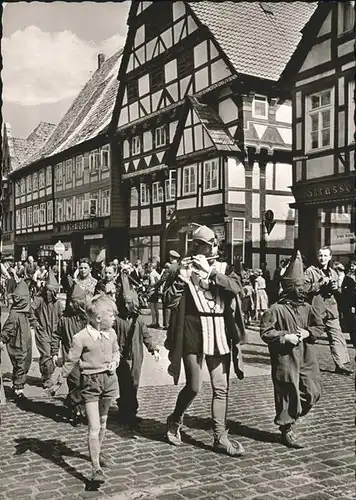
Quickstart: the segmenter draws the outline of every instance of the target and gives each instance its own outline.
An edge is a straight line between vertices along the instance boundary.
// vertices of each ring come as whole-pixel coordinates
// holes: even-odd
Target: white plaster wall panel
[[[198,92],[203,89],[207,87],[208,87],[208,71],[207,67],[205,67],[195,73],[194,78],[195,76],[195,84],[196,92]]]
[[[148,74],[144,74],[138,81],[139,91],[139,96],[142,96],[148,93],[149,93],[150,89],[149,84],[149,76]]]
[[[338,88],[339,100],[339,104],[340,106],[344,105],[345,101],[345,93],[344,88],[345,82],[344,77],[340,77],[338,81]]]
[[[188,35],[195,31],[197,28],[197,26],[195,22],[191,16],[188,16],[187,22],[188,28]]]
[[[180,87],[180,98],[182,99],[185,95],[189,84],[191,80],[191,76],[189,76],[185,78],[181,80],[180,81],[179,83]]]
[[[184,21],[182,19],[175,24],[173,28],[174,32],[174,41],[175,45],[179,41],[182,31],[184,25]]]
[[[144,24],[136,29],[135,39],[134,43],[135,47],[137,47],[143,43],[145,39],[145,33]]]
[[[153,225],[160,225],[161,223],[161,212],[162,212],[160,207],[154,207],[153,210]]]
[[[253,246],[258,248],[260,245],[260,241],[261,237],[260,233],[261,231],[261,227],[260,222],[252,222],[252,235],[251,233],[252,242]],[[258,262],[255,264],[253,264],[254,269],[255,268],[259,266],[259,255],[253,254],[258,258]]]
[[[223,196],[222,193],[218,193],[216,194],[204,195],[203,198],[203,206],[210,206],[222,204],[223,200]]]
[[[213,144],[213,143],[205,129],[203,129],[203,136],[204,148],[208,148],[214,145]]]
[[[124,168],[126,173],[128,171],[129,163],[130,162],[126,162],[125,164],[124,162]]]
[[[299,182],[302,178],[302,163],[301,161],[297,161],[296,164],[296,182]]]
[[[169,92],[173,99],[173,100],[177,102],[179,100],[178,89],[178,84],[176,83],[173,84],[167,87],[167,91]]]
[[[307,161],[306,174],[306,178],[309,179],[317,178],[329,175],[333,175],[334,171],[333,155],[329,155],[324,157],[308,159]]]
[[[129,58],[129,59],[126,72],[128,73],[129,72],[133,70],[134,68],[134,57],[132,53]]]
[[[128,140],[124,140],[123,147],[123,157],[124,159],[129,157],[130,155],[130,145]]]
[[[296,112],[296,118],[301,118],[302,114],[302,94],[299,90],[299,92],[296,92],[295,100]]]
[[[179,121],[173,121],[175,122],[170,122],[169,127],[169,141],[172,142],[174,138],[178,122]]]
[[[194,47],[194,64],[195,68],[196,68],[206,63],[208,59],[207,48],[207,44],[208,42],[206,40]]]
[[[127,90],[125,87],[123,98],[122,104],[123,106],[127,104]]]
[[[232,121],[238,119],[238,109],[237,107],[231,98],[229,98],[219,102],[219,114],[224,123],[227,123]]]
[[[210,58],[212,59],[216,58],[219,54],[219,53],[213,41],[211,39],[210,44]]]
[[[315,67],[331,60],[331,43],[330,39],[325,41],[317,44],[312,47],[307,56],[304,62],[300,71],[304,71],[311,68]]]
[[[130,213],[130,228],[134,228],[138,227],[138,211],[136,210],[131,210]]]
[[[241,191],[228,191],[228,203],[231,204],[245,204],[245,192]]]
[[[184,140],[185,150],[185,154],[191,153],[193,151],[192,134],[192,129],[185,129],[184,132]]]
[[[255,189],[260,189],[260,168],[258,163],[256,162],[254,162],[254,164],[252,168],[252,188]]]
[[[345,111],[340,111],[338,114],[338,146],[341,147],[345,146]]]
[[[177,197],[180,197],[181,193],[181,169],[177,169],[177,174],[176,172],[177,180]]]
[[[236,124],[235,126],[229,127],[229,130],[228,128],[230,135],[231,133],[232,138],[233,136],[234,138],[237,128]]]
[[[231,73],[230,71],[223,60],[221,59],[212,64],[211,66],[212,80],[212,84],[222,80],[232,74]]]
[[[155,39],[149,41],[146,45],[146,61],[148,61],[152,59],[155,46],[156,46],[157,38],[153,38]]]
[[[294,203],[294,198],[292,195],[288,196],[284,195],[266,195],[266,210],[273,210],[275,219],[282,220],[282,221],[287,220],[294,220],[294,209],[289,208],[289,204]]]
[[[300,122],[298,123],[297,123],[295,127],[296,139],[296,150],[301,150],[302,148],[302,123]]]
[[[275,167],[276,169],[276,185],[275,187],[277,191],[286,191],[290,192],[290,187],[292,184],[292,165],[287,163],[276,163]]]
[[[138,106],[138,102],[137,101],[133,103],[133,104],[129,106],[130,120],[131,121],[133,121],[139,118]]]
[[[183,1],[176,1],[178,2],[173,2],[173,20],[176,20],[185,15],[186,11],[186,9]]]
[[[143,226],[150,226],[151,224],[150,209],[141,209],[141,216],[140,225]]]
[[[138,159],[134,159],[136,160],[133,160],[134,169],[137,170],[138,166],[140,160]]]
[[[252,217],[255,218],[260,218],[260,194],[258,193],[252,193]]]
[[[287,128],[277,127],[277,129],[281,136],[285,144],[287,144],[291,145],[292,143],[292,130],[291,128]]]
[[[192,110],[189,110],[187,115],[185,125],[188,126],[192,124]]]
[[[159,152],[158,154],[157,152],[157,157],[159,162],[162,163],[163,158],[164,154],[164,152]]]
[[[273,247],[278,246],[278,248],[294,248],[294,225],[287,225],[283,223],[279,223],[277,222],[269,235],[266,234],[267,247]]]
[[[203,133],[202,126],[200,125],[198,125],[194,127],[194,137],[195,149],[196,151],[199,150],[203,149]]]
[[[269,162],[268,162],[266,166],[265,176],[266,188],[268,190],[272,190],[273,188],[273,173],[274,167],[273,163]]]
[[[173,80],[177,78],[177,61],[178,60],[174,59],[165,64],[165,82],[168,83]]]
[[[253,123],[253,126],[260,140],[262,138],[267,128],[267,125]]]
[[[184,145],[183,138],[182,138],[179,143],[178,149],[177,152],[177,156],[185,155],[184,154]]]
[[[354,48],[354,44],[355,44],[354,40],[350,40],[350,41],[338,46],[338,56],[339,58],[350,53],[353,53]]]
[[[136,57],[139,61],[141,65],[145,63],[145,50],[144,46],[143,46],[136,50]]]
[[[193,124],[197,124],[201,122],[200,121],[195,111],[192,111],[193,123]]]
[[[190,198],[186,198],[178,200],[177,201],[177,210],[186,209],[196,208],[197,206],[197,204],[196,197],[192,197]]]
[[[352,150],[350,153],[350,171],[354,171],[355,169],[355,150]]]
[[[322,36],[323,35],[331,32],[331,15],[332,15],[331,11],[330,11],[322,25],[318,33],[318,36]]]
[[[150,96],[145,96],[147,97],[142,98],[140,102],[141,102],[142,105],[147,113],[152,113],[151,106]]]
[[[287,123],[291,124],[292,120],[292,108],[290,104],[282,104],[277,107],[276,114],[276,121]]]
[[[172,48],[173,42],[172,33],[171,29],[169,29],[167,30],[161,34],[161,37],[164,43],[168,50],[171,46]]]
[[[118,123],[118,126],[124,125],[124,124],[128,123],[128,111],[127,106],[121,108],[120,115]]]
[[[158,105],[160,101],[162,94],[163,90],[159,90],[159,91],[154,93],[152,96],[152,112],[156,111],[158,109]]]
[[[240,162],[234,158],[228,158],[227,165],[227,169],[228,173],[227,177],[228,181],[228,188],[232,187],[245,188],[245,172],[244,165]]]
[[[150,164],[152,157],[152,155],[148,155],[144,157],[144,159],[147,165],[151,165]]]
[[[144,152],[146,152],[152,150],[153,145],[152,142],[152,132],[150,131],[145,131],[143,134],[143,148]]]

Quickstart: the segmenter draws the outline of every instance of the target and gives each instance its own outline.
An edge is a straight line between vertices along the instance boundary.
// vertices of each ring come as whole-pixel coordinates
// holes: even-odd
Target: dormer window
[[[268,101],[266,96],[256,95],[255,95],[253,99],[252,106],[252,116],[256,118],[261,118],[265,119],[268,118]]]

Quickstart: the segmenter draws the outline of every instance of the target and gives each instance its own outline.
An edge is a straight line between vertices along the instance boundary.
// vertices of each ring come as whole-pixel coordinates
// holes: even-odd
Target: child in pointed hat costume
[[[2,328],[0,334],[0,350],[3,344],[7,344],[7,349],[13,368],[13,373],[12,377],[15,396],[21,399],[24,395],[23,391],[27,375],[31,365],[32,355],[32,340],[30,326],[32,326],[33,318],[31,314],[30,301],[30,293],[27,284],[21,280],[17,285],[13,293],[13,301],[8,318]]]
[[[67,360],[69,351],[72,345],[74,335],[81,331],[87,324],[87,318],[85,309],[87,304],[86,293],[75,282],[69,283],[71,286],[67,294],[66,306],[63,315],[58,322],[57,329],[53,332],[51,340],[51,352],[52,360],[55,366],[59,366],[58,360],[60,341],[62,346],[64,361]],[[65,403],[69,411],[69,417],[72,421],[73,425],[77,425],[85,413],[85,411],[80,391],[80,373],[79,366],[77,363],[67,379],[67,383],[69,391]]]
[[[276,412],[275,424],[279,425],[282,435],[282,443],[291,448],[303,448],[295,432],[295,423],[299,417],[306,415],[320,398],[321,390],[321,378],[314,345],[315,340],[323,334],[324,325],[318,312],[309,304],[305,300],[305,283],[302,259],[299,251],[297,251],[282,278],[281,284],[283,291],[278,302],[272,305],[262,316],[260,326],[261,337],[268,345],[270,353]]]
[[[50,346],[52,334],[57,328],[58,322],[62,314],[63,308],[61,303],[56,296],[59,291],[59,285],[52,271],[49,271],[47,280],[40,296],[36,297],[33,304],[34,315],[36,319],[35,336],[37,348],[40,354],[39,366],[42,377],[43,388],[52,386],[51,377],[55,369],[52,359]]]

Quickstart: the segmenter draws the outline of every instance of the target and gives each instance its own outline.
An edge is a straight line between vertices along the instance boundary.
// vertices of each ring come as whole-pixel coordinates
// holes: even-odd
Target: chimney
[[[103,64],[105,60],[105,54],[101,53],[99,53],[98,56],[98,69],[100,69]]]

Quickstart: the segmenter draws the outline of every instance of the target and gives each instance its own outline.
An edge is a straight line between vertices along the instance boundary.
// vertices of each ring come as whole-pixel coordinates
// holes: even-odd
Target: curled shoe
[[[227,431],[219,437],[215,437],[213,446],[215,451],[219,453],[223,453],[232,456],[241,456],[244,454],[245,450],[242,445],[238,442],[231,442],[228,437],[228,433]]]
[[[282,430],[281,441],[284,445],[290,448],[299,449],[304,448],[304,445],[299,441],[297,436],[293,428],[289,428],[289,429]]]
[[[100,469],[93,469],[92,471],[91,478],[91,482],[99,484],[101,484],[105,482],[105,477],[103,472],[102,469],[98,468]]]
[[[174,421],[171,414],[167,419],[167,427],[166,436],[169,443],[175,446],[180,446],[182,443],[180,430],[181,426],[181,423],[174,422]]]

